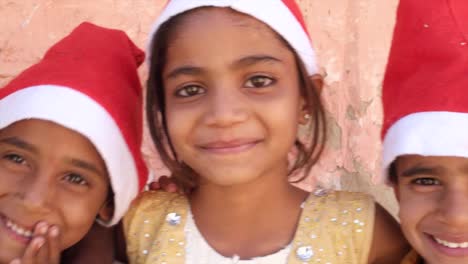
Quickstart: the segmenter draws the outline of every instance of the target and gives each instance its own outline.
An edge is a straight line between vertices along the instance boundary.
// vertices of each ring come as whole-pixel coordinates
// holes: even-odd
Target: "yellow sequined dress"
[[[367,195],[359,193],[317,190],[309,196],[304,203],[300,221],[290,248],[286,263],[357,264],[367,263],[372,237],[375,209],[373,200]],[[189,204],[185,196],[179,194],[151,191],[142,193],[134,203],[124,219],[124,228],[127,244],[127,252],[130,263],[142,264],[151,263],[183,264],[188,263],[202,263],[195,260],[186,260],[186,252],[187,239],[184,229],[187,223],[187,217],[190,213]]]

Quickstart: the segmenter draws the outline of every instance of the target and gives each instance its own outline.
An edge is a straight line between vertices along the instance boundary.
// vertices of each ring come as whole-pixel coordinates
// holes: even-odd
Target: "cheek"
[[[16,182],[12,179],[14,179],[11,174],[7,172],[0,167],[0,194],[2,194],[8,191],[12,191],[11,187],[15,184],[12,183]]]
[[[171,110],[171,112],[166,115],[167,119],[167,127],[169,135],[170,140],[173,146],[176,150],[176,152],[180,152],[180,146],[184,144],[182,143],[189,138],[194,132],[192,129],[195,117],[193,111],[187,111]]]
[[[265,114],[269,120],[269,122],[273,127],[274,131],[282,135],[291,139],[295,139],[297,135],[299,126],[299,121],[300,111],[298,105],[298,100],[291,99],[293,100],[286,100],[275,105],[272,105],[269,109]]]
[[[3,169],[2,169],[0,165],[0,198],[6,195],[15,193],[20,192],[23,185],[23,180],[25,179],[24,175],[13,173],[11,171]]]
[[[82,239],[90,229],[96,219],[100,209],[104,203],[106,197],[101,194],[96,195],[94,192],[93,194],[86,194],[79,197],[70,197],[62,198],[61,208],[64,222],[63,224],[62,243],[64,249],[73,245]]]
[[[412,192],[406,189],[400,189],[400,203],[399,216],[401,223],[403,229],[413,229],[420,225],[424,219],[432,210],[434,203],[432,198],[422,194]]]

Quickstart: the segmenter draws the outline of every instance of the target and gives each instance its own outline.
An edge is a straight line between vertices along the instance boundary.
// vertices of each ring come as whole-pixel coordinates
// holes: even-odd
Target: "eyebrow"
[[[203,72],[202,68],[194,66],[188,65],[180,67],[179,67],[173,70],[169,73],[168,73],[166,78],[171,79],[178,77],[180,75],[198,75],[202,73]]]
[[[282,63],[282,60],[279,59],[268,55],[251,55],[253,56],[248,56],[240,59],[232,64],[233,67],[238,67],[249,66],[261,63]]]
[[[105,175],[102,171],[97,168],[98,167],[89,162],[77,159],[73,159],[73,158],[68,161],[71,165],[100,175]]]
[[[408,169],[402,172],[401,175],[404,177],[410,177],[412,176],[424,174],[429,175],[438,175],[440,170],[436,167],[427,167],[419,166],[415,166],[413,167]]]
[[[34,153],[38,153],[38,149],[33,145],[17,137],[7,137],[9,138],[0,139],[0,143],[2,143],[14,146],[21,149],[29,151]]]
[[[243,67],[250,66],[261,63],[272,63],[270,62],[278,63],[282,63],[282,60],[268,55],[252,55],[250,56],[244,57],[236,61],[231,64],[231,68],[239,68]],[[177,68],[173,70],[167,74],[166,78],[171,79],[175,78],[181,75],[198,75],[204,72],[203,68],[191,65],[186,65]]]

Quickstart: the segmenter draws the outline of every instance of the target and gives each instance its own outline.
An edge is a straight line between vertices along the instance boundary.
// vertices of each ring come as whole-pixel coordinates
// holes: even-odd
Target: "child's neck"
[[[200,186],[193,194],[190,200],[192,212],[197,226],[201,233],[209,244],[222,255],[227,256],[239,255],[243,259],[267,255],[276,252],[290,243],[293,238],[301,212],[301,204],[307,198],[308,193],[294,187],[285,179],[273,180],[268,179],[237,186],[222,187],[208,184]]]

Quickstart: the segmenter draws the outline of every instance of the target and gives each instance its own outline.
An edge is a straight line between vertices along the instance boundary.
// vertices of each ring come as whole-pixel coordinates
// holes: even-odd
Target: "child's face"
[[[253,18],[220,8],[210,8],[195,11],[186,16],[172,38],[168,49],[166,66],[163,72],[168,128],[171,140],[179,159],[203,176],[204,180],[221,185],[237,184],[253,180],[260,175],[273,175],[278,172],[284,177],[287,172],[287,154],[293,145],[295,139],[303,102],[300,93],[298,73],[293,53],[275,35],[268,27]]]
[[[414,248],[423,256],[428,263],[438,264],[449,263],[468,263],[468,158],[437,156],[424,157],[417,155],[400,156],[396,162],[397,182],[395,186],[395,192],[400,204],[400,214],[401,225],[406,237]]]
[[[27,120],[15,123],[6,128],[0,130],[0,264],[9,261],[13,258],[21,256],[30,239],[29,235],[35,225],[40,221],[44,221],[51,225],[55,225],[59,227],[61,234],[61,250],[69,247],[79,241],[88,231],[105,201],[108,191],[109,181],[104,163],[92,144],[84,136],[54,123],[37,120]]]

